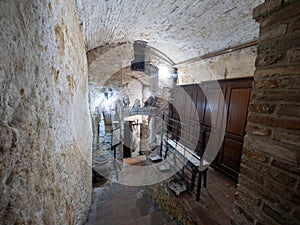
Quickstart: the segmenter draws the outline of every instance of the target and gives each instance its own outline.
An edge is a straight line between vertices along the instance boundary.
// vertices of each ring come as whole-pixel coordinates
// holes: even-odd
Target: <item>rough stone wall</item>
[[[233,214],[233,224],[300,224],[300,212],[299,208],[300,200],[300,154],[299,150],[300,136],[300,94],[300,5],[300,1],[284,1],[270,0],[254,9],[253,14],[260,24],[260,33],[254,78],[254,85],[252,99],[249,109],[247,132],[244,143],[238,192],[235,201],[235,208]]]
[[[185,66],[179,67],[178,74],[179,74],[177,85],[194,84],[209,80],[225,79],[232,78],[253,76],[255,70],[256,46],[250,48],[246,48],[238,51],[214,57],[207,59],[191,64]]]
[[[73,0],[49,0],[45,1],[35,0],[2,0],[0,6],[0,63],[0,191],[0,224],[83,224],[89,209],[91,198],[91,171],[90,167],[92,138],[90,120],[88,112],[87,79],[87,62],[82,34],[79,27]]]

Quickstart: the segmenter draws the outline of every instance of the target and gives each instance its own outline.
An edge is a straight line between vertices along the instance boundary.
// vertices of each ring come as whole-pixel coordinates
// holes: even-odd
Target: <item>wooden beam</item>
[[[256,46],[258,42],[259,41],[256,40],[252,41],[245,43],[232,47],[231,47],[221,50],[210,53],[194,58],[178,63],[174,65],[174,67],[178,67],[185,66],[189,64],[193,63],[206,59],[221,55],[229,53],[254,46]]]

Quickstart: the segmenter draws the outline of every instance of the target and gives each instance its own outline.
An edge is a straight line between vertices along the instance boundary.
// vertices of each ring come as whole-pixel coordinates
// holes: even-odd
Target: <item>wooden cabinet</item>
[[[195,151],[201,155],[201,147],[207,144],[212,129],[219,129],[222,122],[225,127],[225,136],[218,154],[212,166],[220,170],[236,180],[239,173],[239,168],[247,118],[249,104],[252,87],[253,78],[241,78],[236,79],[213,81],[204,82],[200,84],[179,86],[174,89],[174,103],[170,111],[174,114],[170,116],[181,122],[174,125],[172,133],[177,132],[182,140],[186,140],[187,144],[192,143],[195,138],[198,140]],[[199,126],[201,133],[192,128]]]
[[[232,80],[224,83],[225,89],[225,99],[227,115],[226,122],[226,128],[224,140],[223,145],[215,161],[215,167],[221,170],[227,174],[235,179],[237,179],[239,173],[239,169],[242,151],[243,141],[245,133],[245,128],[247,120],[248,109],[252,87],[252,81],[254,81],[250,78],[246,79]]]
[[[219,127],[221,122],[222,122],[224,110],[225,105],[223,104],[225,103],[224,98],[224,83],[220,82],[221,83],[217,82],[213,82],[205,83],[204,85],[204,89],[206,100],[205,106],[204,119],[203,124],[207,127],[211,128],[215,128]]]
[[[235,82],[231,82],[226,85],[226,92],[227,114],[227,129],[226,129],[229,133],[241,136],[244,136],[245,132],[245,128],[248,110],[250,96],[252,88],[251,83],[252,85],[252,79],[248,79],[244,80],[240,80],[242,81],[236,80]],[[239,122],[237,124],[237,118]]]
[[[180,121],[179,125],[175,122],[173,130],[178,132],[179,136],[176,139],[184,145],[193,151],[199,152],[200,148],[198,145],[199,135],[199,131],[201,127],[201,124],[203,120],[205,104],[205,96],[200,85],[185,85],[183,86],[178,86],[174,88],[174,100],[173,107],[171,108],[174,115],[173,118]],[[180,131],[177,130],[180,126]]]

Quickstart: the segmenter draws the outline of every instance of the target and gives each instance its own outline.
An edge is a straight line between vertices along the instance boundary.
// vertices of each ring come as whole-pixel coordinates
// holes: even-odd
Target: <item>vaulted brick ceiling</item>
[[[77,11],[85,37],[86,50],[90,50],[100,46],[127,42],[131,43],[136,40],[142,40],[147,41],[149,46],[153,47],[162,52],[169,57],[176,63],[180,62],[205,54],[254,40],[258,35],[258,26],[252,18],[252,9],[264,1],[262,0],[76,0]]]

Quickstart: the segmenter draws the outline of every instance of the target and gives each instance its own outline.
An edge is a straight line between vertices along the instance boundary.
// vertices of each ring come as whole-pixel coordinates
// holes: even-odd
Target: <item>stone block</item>
[[[254,83],[254,88],[257,89],[271,89],[278,88],[279,84],[278,85],[279,81],[280,80],[274,79],[270,79],[272,80],[267,79],[269,80],[256,80]]]
[[[246,128],[246,132],[249,134],[261,136],[269,136],[271,134],[272,130],[270,128],[257,125],[248,124]]]
[[[244,217],[241,213],[237,208],[238,207],[234,208],[232,218],[233,216],[233,220],[232,225],[241,225],[250,223],[248,219]]]
[[[285,22],[287,23],[291,21],[293,17],[298,16],[299,14],[299,8],[300,4],[298,0],[291,0],[289,1],[281,1],[283,5],[276,7],[276,3],[274,3],[275,8],[270,10],[271,14],[270,13],[266,13],[263,17],[257,18],[258,20],[261,19],[260,22],[261,27],[266,27],[272,25],[276,23],[280,23]],[[283,8],[284,6],[284,10],[283,10],[279,8]],[[294,4],[289,4],[292,3]]]
[[[298,151],[294,149],[291,149],[290,146],[285,146],[287,147],[280,146],[272,141],[271,139],[267,138],[259,137],[251,135],[247,135],[244,140],[244,148],[250,149],[254,149],[261,152],[262,154],[266,153],[271,156],[273,156],[279,159],[282,159],[289,162],[298,164],[298,161],[297,157],[298,155]]]
[[[294,205],[292,211],[299,206],[300,202],[300,194],[298,193],[293,193],[292,197],[291,198],[291,202],[295,204]]]
[[[280,210],[287,212],[292,208],[291,204],[281,196],[274,192],[272,192],[272,189],[269,189],[264,186],[258,185],[253,181],[242,175],[241,177],[240,175],[240,189],[247,190],[250,192],[255,193],[255,194],[261,201],[267,201],[272,204],[276,205],[276,207]],[[257,210],[255,216],[259,218],[260,212],[261,214],[260,210]],[[262,215],[261,218],[265,218]]]
[[[278,65],[278,66],[270,68],[261,68],[255,71],[255,75],[254,73],[255,79],[261,78],[285,76],[300,75],[300,67],[295,65]]]
[[[270,218],[262,212],[256,217],[258,217],[257,220],[256,225],[278,225],[278,223],[273,220],[274,219]]]
[[[253,90],[252,98],[256,100],[267,101],[269,102],[272,101],[294,102],[300,102],[300,96],[297,90],[290,90],[284,89],[280,91],[278,90],[265,90],[261,89],[263,90]]]
[[[295,49],[291,50],[291,51],[290,55],[291,53],[290,59],[292,63],[298,62],[299,64],[300,60],[300,48]]]
[[[289,26],[285,23],[283,24],[277,24],[263,28],[261,28],[260,33],[260,38],[262,41],[270,39],[279,37],[285,35],[287,31],[287,26]]]
[[[278,212],[275,209],[274,211],[274,206],[269,206],[268,204],[264,203],[263,202],[262,211],[271,218],[278,222],[280,224],[286,224],[287,222],[282,218],[282,214]]]
[[[253,224],[254,222],[254,218],[256,217],[250,214],[246,210],[239,206],[235,206],[234,210],[233,211],[233,215],[234,221],[237,221],[239,225],[240,224]]]
[[[254,112],[264,113],[268,114],[272,114],[274,111],[276,106],[275,104],[265,103],[261,103],[256,101],[252,101],[249,106],[249,111]]]
[[[248,168],[248,167],[245,166],[245,162],[246,160],[244,157],[242,160],[242,164],[240,166],[240,173],[241,173],[245,176],[246,176],[250,179],[251,179],[259,184],[261,184],[262,185],[264,181],[263,175],[259,174],[258,172]]]
[[[274,182],[273,180],[267,179],[266,178],[264,185],[267,190],[269,190],[275,194],[277,194],[278,198],[280,198],[281,199],[283,203],[279,204],[278,202],[277,206],[284,210],[288,212],[291,208],[290,204],[287,203],[287,202],[292,200],[292,198],[294,195],[293,189],[283,183]]]
[[[258,17],[265,15],[277,9],[281,6],[281,0],[274,0],[270,1],[266,1],[260,5],[253,9],[253,17],[254,19],[258,19]]]
[[[279,78],[278,83],[278,88],[291,90],[295,89],[299,89],[300,87],[300,76],[295,76],[296,75],[292,76],[281,76],[281,78]]]
[[[293,214],[298,221],[300,221],[300,210],[298,206],[294,211]]]
[[[267,116],[255,114],[249,114],[248,119],[253,123],[261,124],[262,125],[272,127],[279,127],[288,129],[292,129],[299,130],[300,128],[300,123],[298,119],[294,118],[270,116]]]
[[[259,174],[264,175],[266,174],[262,174],[260,173],[263,172],[263,167],[267,166],[266,165],[266,163],[262,163],[262,164],[257,161],[253,159],[248,159],[250,158],[243,157],[241,163],[241,167],[245,167],[251,169],[254,173],[258,173]],[[260,184],[263,184],[263,182],[264,181],[258,182],[254,179],[252,179],[256,182]],[[251,177],[245,176],[249,179],[251,179]],[[244,175],[243,171],[240,172]]]
[[[242,206],[243,210],[240,210],[246,217],[249,221],[250,220],[254,219],[254,216],[257,211],[259,211],[259,206],[255,203],[254,205],[253,202],[240,192],[239,191],[235,197],[235,201],[236,205]]]
[[[255,61],[255,64],[256,68],[272,66],[279,65],[283,65],[288,63],[289,61],[286,52],[282,52],[280,53],[274,53],[267,55],[258,55]]]
[[[279,107],[279,108],[276,114],[282,116],[289,116],[297,118],[300,118],[300,105],[292,104],[281,104]]]
[[[269,179],[273,179],[275,181],[280,184],[284,184],[292,188],[296,186],[297,180],[294,176],[290,176],[289,174],[285,173],[284,173],[280,171],[276,168],[272,167],[261,167],[261,173],[265,174]]]
[[[260,206],[261,204],[261,199],[262,201],[261,197],[257,196],[257,194],[255,192],[251,191],[246,188],[242,187],[241,186],[238,190],[237,195],[241,198],[245,199],[247,201],[252,205],[254,205],[256,208]]]
[[[254,181],[250,179],[249,179],[241,173],[240,172],[239,179],[239,188],[243,188],[248,190],[254,193],[256,193],[257,196],[263,198],[263,195],[258,191],[264,187],[258,184]]]
[[[266,162],[268,159],[268,158],[267,154],[259,150],[253,149],[247,146],[244,146],[243,148],[242,157],[245,157],[254,159],[262,162]]]
[[[257,48],[257,50],[258,54],[263,55],[267,55],[271,53],[278,53],[282,51],[287,50],[294,46],[294,34],[287,34],[284,38],[280,37],[269,40],[262,40]]]
[[[293,90],[294,89],[299,89],[300,87],[300,76],[295,76],[297,75],[293,76],[275,76],[267,79],[263,79],[255,80],[254,84],[254,88],[259,89],[264,89],[264,90],[268,89],[273,90],[280,89],[279,91],[283,89]]]
[[[285,162],[282,160],[277,159],[273,159],[271,162],[271,165],[286,171],[288,171],[293,174],[300,175],[300,170],[299,166],[298,166],[295,164],[289,162]],[[297,160],[300,160],[300,153],[299,155]]]
[[[295,32],[300,30],[300,16],[297,17],[292,21],[289,22],[289,26],[288,31],[291,32]]]
[[[261,41],[261,43],[258,47],[258,55],[255,61],[255,65],[260,68],[261,67],[284,65],[287,65],[291,63],[299,63],[299,59],[300,31],[295,33],[291,33],[287,35],[278,37],[273,39]]]
[[[296,186],[297,180],[295,177],[290,175],[285,172],[279,170],[275,167],[272,167],[268,165],[259,163],[254,161],[255,160],[247,160],[249,161],[244,161],[243,164],[248,167],[261,174],[263,175],[261,176],[268,178],[268,179],[272,179],[277,182],[280,183],[282,183],[292,188]]]

